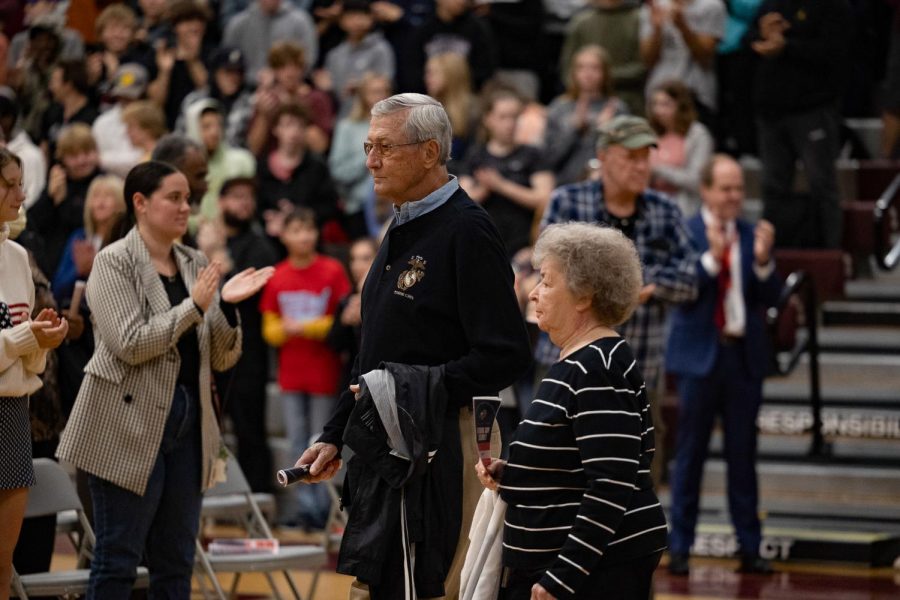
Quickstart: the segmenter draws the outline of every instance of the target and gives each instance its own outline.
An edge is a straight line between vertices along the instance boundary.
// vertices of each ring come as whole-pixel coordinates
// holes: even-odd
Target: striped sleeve
[[[541,585],[558,598],[574,597],[578,590],[582,590],[589,575],[596,567],[623,520],[624,513],[630,505],[638,474],[641,451],[642,420],[640,402],[640,394],[620,383],[620,388],[603,372],[590,371],[579,378],[578,387],[572,386],[570,412],[572,419],[572,428],[587,484],[576,519],[555,562],[540,581]]]

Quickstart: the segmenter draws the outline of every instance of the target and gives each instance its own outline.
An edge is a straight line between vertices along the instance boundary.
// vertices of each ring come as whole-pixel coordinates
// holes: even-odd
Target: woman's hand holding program
[[[483,463],[479,460],[476,464],[475,469],[480,482],[486,488],[494,491],[498,491],[503,470],[507,462],[499,459],[493,459],[489,466],[485,467]]]

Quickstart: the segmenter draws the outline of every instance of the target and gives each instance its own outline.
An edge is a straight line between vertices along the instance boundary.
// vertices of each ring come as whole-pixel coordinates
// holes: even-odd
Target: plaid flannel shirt
[[[692,245],[679,208],[663,194],[647,189],[638,197],[634,239],[642,264],[644,284],[656,284],[652,299],[638,306],[631,318],[617,329],[631,346],[648,388],[656,389],[663,360],[662,354],[665,341],[667,304],[694,300],[697,294],[696,271],[699,255]],[[541,229],[551,224],[571,221],[610,224],[611,220],[604,202],[602,182],[587,181],[557,188],[553,193],[542,220]],[[535,359],[539,364],[550,365],[559,360],[559,349],[554,346],[546,334],[542,334],[535,348]]]

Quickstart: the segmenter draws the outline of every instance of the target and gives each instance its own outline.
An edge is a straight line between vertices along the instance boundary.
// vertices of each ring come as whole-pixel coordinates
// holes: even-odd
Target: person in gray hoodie
[[[260,71],[266,67],[268,53],[273,44],[279,41],[290,40],[297,42],[303,47],[307,64],[314,65],[318,54],[318,40],[313,20],[307,12],[281,0],[257,0],[252,5],[232,18],[226,26],[222,41],[223,45],[239,48],[245,55],[245,76],[247,81],[256,82]]]
[[[346,116],[352,107],[355,90],[367,73],[384,76],[392,80],[395,73],[395,57],[392,49],[380,31],[372,31],[374,18],[367,0],[345,0],[339,22],[340,27],[346,34],[346,39],[327,54],[325,61],[325,70],[330,80],[330,88],[340,101],[340,116]]]

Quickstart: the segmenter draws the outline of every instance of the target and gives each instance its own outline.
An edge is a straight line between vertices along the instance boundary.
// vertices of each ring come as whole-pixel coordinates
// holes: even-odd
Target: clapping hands
[[[244,270],[231,277],[225,284],[222,289],[221,295],[223,300],[230,303],[238,303],[254,295],[265,285],[275,272],[275,268],[270,266],[259,269],[249,268]]]
[[[772,58],[781,54],[786,44],[784,34],[790,27],[790,23],[779,13],[774,12],[763,15],[759,20],[759,28],[762,39],[752,43],[753,50],[765,58]]]
[[[60,345],[65,338],[68,331],[68,323],[65,318],[60,317],[53,308],[44,308],[31,322],[31,330],[40,348],[46,350],[54,349]]]

